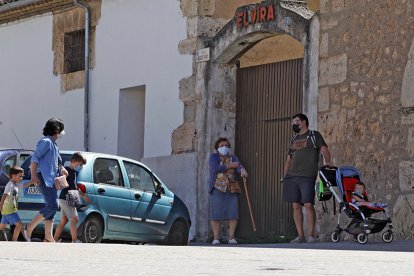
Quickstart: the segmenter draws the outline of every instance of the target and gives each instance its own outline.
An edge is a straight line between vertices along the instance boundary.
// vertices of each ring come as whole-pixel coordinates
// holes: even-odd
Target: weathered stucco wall
[[[348,0],[322,0],[320,5],[321,10],[320,59],[319,77],[318,120],[319,130],[323,133],[333,155],[334,164],[355,166],[361,170],[366,182],[371,201],[388,201],[395,228],[396,237],[404,239],[413,237],[414,223],[414,198],[412,186],[414,186],[413,138],[414,130],[413,98],[414,60],[414,32],[413,1],[369,0],[352,1]],[[334,228],[335,221],[332,214],[327,215],[320,211],[317,215],[321,234],[329,234]]]

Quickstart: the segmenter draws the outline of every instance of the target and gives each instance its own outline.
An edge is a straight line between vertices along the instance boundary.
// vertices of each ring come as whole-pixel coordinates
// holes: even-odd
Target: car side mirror
[[[158,197],[161,197],[162,194],[165,194],[165,190],[161,184],[158,184],[156,187],[155,192]]]

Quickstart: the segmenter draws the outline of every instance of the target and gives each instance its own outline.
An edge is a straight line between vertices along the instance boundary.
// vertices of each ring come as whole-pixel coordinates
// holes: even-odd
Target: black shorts
[[[284,178],[283,185],[283,200],[289,203],[302,203],[300,204],[310,203],[315,204],[315,178],[311,177],[295,176],[289,176],[289,175]]]

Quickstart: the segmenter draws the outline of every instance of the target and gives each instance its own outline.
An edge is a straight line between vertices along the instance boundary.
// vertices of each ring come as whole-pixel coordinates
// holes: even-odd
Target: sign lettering
[[[275,14],[274,7],[273,5],[269,5],[267,6],[263,6],[255,7],[250,10],[237,13],[236,12],[235,18],[238,28],[242,28],[257,23],[269,21],[273,21],[275,18]]]

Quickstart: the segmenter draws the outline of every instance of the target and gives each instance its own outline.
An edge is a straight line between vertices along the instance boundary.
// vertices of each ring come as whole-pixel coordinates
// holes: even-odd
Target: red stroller
[[[331,237],[332,242],[339,242],[340,238],[341,232],[344,231],[352,235],[354,241],[356,241],[361,244],[367,243],[369,234],[381,232],[386,226],[388,223],[388,229],[382,233],[382,240],[387,243],[392,242],[393,238],[392,223],[386,208],[366,206],[361,206],[359,207],[351,201],[355,185],[357,182],[362,181],[361,175],[357,169],[352,167],[344,166],[342,167],[330,169],[326,167],[321,168],[319,174],[322,181],[330,190],[338,202],[340,206],[338,217],[338,223],[334,232],[332,232]],[[344,229],[340,227],[340,219],[342,210],[351,220]],[[375,219],[370,216],[375,213],[383,213],[384,219]],[[334,186],[338,188],[340,195],[335,191]]]

